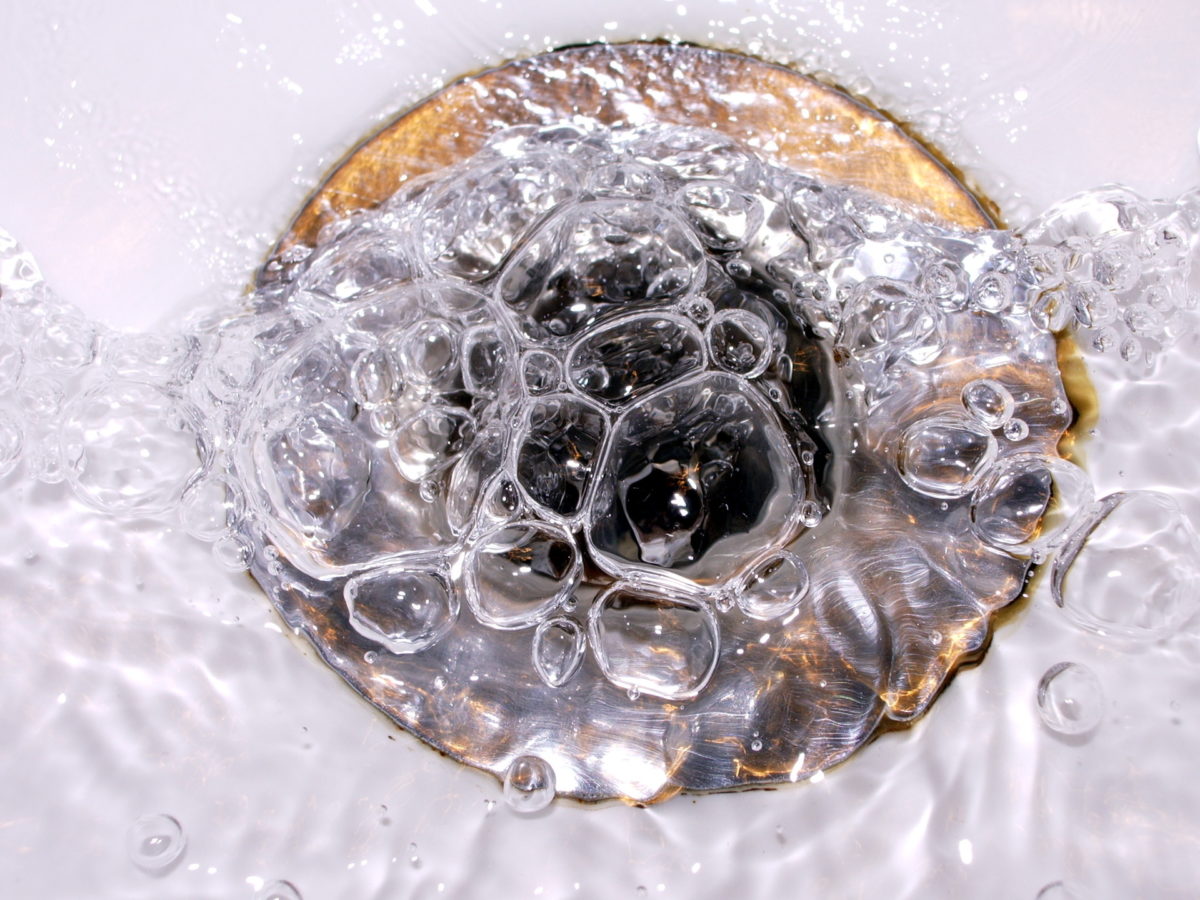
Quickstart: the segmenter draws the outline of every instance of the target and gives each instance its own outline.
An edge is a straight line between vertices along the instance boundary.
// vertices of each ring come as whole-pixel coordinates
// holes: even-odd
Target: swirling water
[[[238,571],[255,564],[261,580],[352,576],[338,592],[368,668],[392,658],[391,679],[440,644],[467,613],[496,633],[540,625],[523,663],[553,691],[582,676],[640,695],[684,702],[723,680],[717,615],[768,621],[794,612],[821,582],[823,565],[853,579],[863,551],[843,534],[831,563],[789,537],[854,514],[855,482],[802,475],[821,453],[866,456],[873,466],[894,466],[902,484],[931,509],[960,508],[971,527],[946,532],[932,513],[914,534],[962,553],[976,540],[1004,559],[1041,561],[1060,546],[1129,580],[1072,588],[1065,556],[1053,587],[1072,619],[1110,638],[1167,639],[1193,614],[1200,547],[1178,504],[1157,494],[1121,494],[1094,507],[1089,481],[1052,451],[1067,417],[1052,356],[1041,356],[1049,376],[1017,383],[1008,367],[1013,348],[1071,326],[1091,354],[1143,370],[1184,331],[1198,224],[1193,196],[1157,205],[1112,188],[1061,204],[1016,236],[949,234],[911,220],[877,200],[777,172],[806,254],[778,253],[762,266],[794,327],[835,345],[854,412],[883,433],[850,432],[885,450],[880,460],[838,433],[820,409],[793,408],[798,437],[755,435],[778,415],[768,404],[797,395],[796,381],[734,384],[731,378],[781,377],[767,356],[779,342],[770,308],[749,301],[755,259],[735,233],[747,216],[717,217],[726,206],[771,202],[757,179],[736,201],[704,195],[704,235],[726,265],[697,290],[672,259],[701,259],[700,241],[681,230],[693,189],[681,191],[682,213],[665,213],[662,201],[555,198],[561,208],[504,264],[494,301],[448,276],[412,280],[413,259],[381,268],[363,236],[382,229],[386,246],[411,231],[405,211],[425,208],[411,196],[337,231],[280,286],[266,288],[245,307],[205,314],[175,335],[120,335],[88,321],[53,297],[28,254],[8,240],[4,256],[7,488],[20,522],[64,520],[172,582],[180,532],[212,543],[212,564]],[[670,459],[648,449],[671,420],[709,422],[704,404],[730,404],[713,422],[745,422],[738,454],[787,480],[791,509],[753,541],[767,550],[779,534],[797,551],[752,558],[721,543],[772,518],[755,513],[744,526],[714,526],[698,541],[693,520],[721,490],[699,464],[695,504],[669,525],[651,519],[658,504],[635,496]],[[1058,663],[1025,698],[1054,733],[1085,738],[1104,723],[1105,692],[1086,666]],[[565,242],[591,268],[565,268],[565,277],[527,259],[565,227],[587,236],[598,229],[625,255],[633,233],[639,281],[615,300],[620,316],[572,298],[605,297],[621,267],[577,237]],[[576,770],[563,765],[578,745],[559,737],[555,768],[535,754],[509,762],[503,794],[516,811],[537,812]],[[569,173],[572,147],[603,156],[651,143],[718,149],[705,132],[648,130],[625,135],[571,134],[562,159],[538,165]],[[133,823],[130,852],[141,871],[172,870],[188,845],[178,818],[163,814]],[[947,403],[906,424],[895,402],[928,363],[959,353],[970,372],[951,381]],[[572,760],[601,766],[619,794],[645,790],[629,755],[644,732],[627,722],[607,748]],[[198,671],[206,690],[242,707],[206,650],[185,658],[158,621],[147,635],[147,650]],[[822,772],[841,752],[792,773],[849,790],[879,762]],[[21,572],[39,602],[61,599],[66,585],[32,553]],[[356,532],[355,520],[390,490],[412,495],[388,521]],[[941,611],[922,619],[931,660],[961,636]],[[589,559],[617,583],[594,598],[580,587],[580,520]],[[473,252],[436,253],[447,265],[498,266],[508,255],[472,238]],[[238,689],[267,700],[275,682],[261,660],[237,673]],[[489,424],[487,405],[526,392],[511,418],[526,437],[501,439],[505,424]],[[1011,324],[984,364],[976,325],[963,334],[962,320]],[[506,135],[497,145],[520,158],[559,132]],[[596,277],[597,291],[536,294],[552,279]],[[811,855],[816,844],[779,826],[766,845]],[[516,326],[476,332],[475,317],[492,301]],[[745,738],[750,754],[779,739],[766,719]],[[377,481],[387,462],[365,461],[370,436],[404,481]],[[1129,561],[1088,549],[1100,540],[1133,546]],[[677,745],[701,756],[709,740],[693,726]],[[869,225],[852,232],[829,209],[850,209]],[[451,665],[430,669],[435,692],[457,677]],[[234,625],[257,598],[238,585]],[[565,363],[546,379],[546,363],[521,363],[536,353]],[[738,467],[716,453],[717,479],[735,477]],[[94,703],[86,683],[58,701]],[[495,477],[512,481],[507,502],[487,487]],[[955,844],[964,864],[975,859],[975,838]],[[91,602],[102,602],[83,567],[75,569]],[[581,596],[590,607],[586,632],[574,618]],[[461,507],[448,529],[428,515]],[[892,266],[899,278],[861,274],[872,265]],[[885,738],[861,755],[876,760],[890,752]],[[131,529],[146,546],[143,560],[127,546]],[[54,640],[73,641],[69,612]],[[899,783],[908,777],[893,759],[883,767]],[[843,724],[853,746],[871,733]],[[1033,426],[1014,436],[1015,409]],[[472,724],[449,737],[485,735]],[[804,428],[824,428],[820,449]],[[803,267],[824,252],[833,265]],[[580,335],[563,351],[559,331]],[[770,510],[773,488],[755,502]],[[249,617],[271,626],[260,607]]]
[[[1191,631],[1139,646],[1083,630],[1049,604],[1035,604],[999,634],[982,670],[964,674],[917,729],[873,743],[852,763],[787,792],[711,797],[643,810],[553,805],[547,818],[513,820],[501,805],[499,785],[431,754],[365,712],[362,704],[283,636],[275,619],[241,577],[215,575],[208,550],[173,526],[113,525],[55,482],[51,464],[48,480],[11,482],[12,516],[5,519],[6,575],[15,614],[6,649],[15,720],[30,723],[14,751],[43,800],[33,807],[9,785],[10,846],[69,846],[92,884],[112,896],[280,896],[283,876],[312,896],[475,895],[691,896],[744,890],[747,872],[762,894],[863,893],[884,883],[902,897],[952,891],[988,893],[973,875],[988,866],[1012,869],[1011,894],[1028,896],[1061,879],[1087,897],[1143,892],[1187,895],[1196,807],[1184,752],[1196,739],[1189,674],[1197,663]],[[1089,360],[1113,402],[1087,452],[1108,461],[1130,459],[1121,484],[1096,487],[1100,496],[1121,488],[1178,491],[1195,469],[1184,449],[1193,407],[1172,388],[1194,354],[1195,340],[1185,336],[1151,376],[1135,379],[1110,354]],[[1064,659],[1084,660],[1103,677],[1108,716],[1085,743],[1062,740],[1040,730],[1036,688],[1044,670]],[[125,838],[132,823],[162,809],[181,821],[187,848],[167,878],[155,879],[131,864]],[[210,541],[242,513],[221,491],[179,526]],[[79,882],[68,875],[25,871],[18,883],[36,895],[76,896]],[[54,419],[55,385],[34,380],[27,422]],[[170,428],[133,437],[139,449],[172,446]],[[105,400],[110,410],[129,400],[153,411],[154,394]],[[225,542],[220,557],[236,567],[245,549]],[[720,818],[738,821],[736,832],[712,826]],[[607,855],[603,868],[586,862],[599,849]],[[1163,436],[1147,449],[1147,429]],[[1177,500],[1194,517],[1192,497]],[[347,747],[344,731],[361,737]]]

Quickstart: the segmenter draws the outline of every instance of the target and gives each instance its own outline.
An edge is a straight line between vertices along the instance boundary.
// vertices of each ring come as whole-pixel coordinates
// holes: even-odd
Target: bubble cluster
[[[1114,188],[1068,202],[1019,232],[958,232],[880,198],[775,165],[724,135],[702,129],[653,125],[613,129],[583,122],[500,131],[477,157],[405,187],[383,205],[329,225],[312,247],[294,246],[264,269],[261,286],[236,307],[201,312],[172,335],[124,335],[89,322],[46,290],[31,258],[5,236],[0,244],[0,477],[64,481],[83,504],[113,516],[167,519],[211,546],[217,565],[252,571],[291,626],[308,632],[355,688],[430,742],[505,777],[505,798],[530,812],[554,796],[657,798],[673,792],[800,779],[840,760],[868,739],[883,718],[905,722],[925,710],[961,657],[985,647],[991,613],[1020,594],[1029,565],[1101,540],[1089,479],[1057,450],[1072,415],[1057,371],[1056,334],[1072,327],[1098,349],[1145,361],[1181,332],[1195,298],[1200,202],[1151,203]],[[1093,627],[1159,634],[1179,620],[1200,552],[1173,512],[1161,527],[1179,538],[1150,608],[1131,614],[1056,577],[1059,602]]]
[[[1080,194],[1056,205],[1018,231],[1028,244],[1015,275],[1034,292],[1030,313],[1039,325],[1051,331],[1075,330],[1083,347],[1097,353],[1111,353],[1145,372],[1160,352],[1189,330],[1192,311],[1200,295],[1196,257],[1197,229],[1200,225],[1200,193],[1194,190],[1173,201],[1150,201],[1123,187],[1112,187]]]

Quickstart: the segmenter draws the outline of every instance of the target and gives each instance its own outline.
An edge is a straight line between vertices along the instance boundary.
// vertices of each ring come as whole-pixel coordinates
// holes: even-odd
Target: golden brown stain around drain
[[[424,100],[352,149],[333,169],[303,207],[271,254],[274,259],[294,245],[312,245],[323,227],[354,212],[376,206],[411,179],[446,168],[477,153],[493,133],[506,126],[552,124],[580,116],[612,126],[632,124],[631,111],[661,123],[709,127],[738,140],[778,162],[829,181],[867,189],[924,211],[937,221],[973,230],[994,225],[983,205],[930,151],[888,116],[829,86],[788,68],[740,54],[688,45],[641,42],[574,47],[507,63],[461,79]],[[273,266],[263,268],[259,282],[270,280]]]
[[[456,82],[406,112],[356,147],[340,162],[308,200],[272,254],[277,257],[295,245],[314,244],[322,228],[356,211],[379,205],[409,180],[445,169],[476,154],[494,132],[511,125],[547,125],[582,116],[610,125],[632,124],[630,109],[648,111],[658,123],[711,127],[751,147],[772,160],[825,180],[870,190],[925,212],[935,222],[967,229],[992,227],[986,205],[974,196],[935,155],[890,118],[832,87],[785,68],[738,54],[681,45],[639,43],[568,48],[530,60],[513,61]],[[371,701],[388,709],[410,704],[437,705],[436,715],[451,738],[442,740],[409,724],[404,726],[455,759],[495,771],[508,753],[503,697],[490,696],[478,702],[458,692],[422,695],[404,686],[356,681],[346,676]],[[987,645],[967,653],[965,637],[952,633],[942,653],[947,678],[936,682],[910,679],[906,690],[882,698],[894,714],[926,705],[931,693],[943,689],[957,667],[980,659]],[[788,753],[768,747],[765,758],[734,760],[750,788],[785,777],[793,763]],[[692,750],[684,740],[664,750],[668,776],[683,766]],[[319,639],[336,654],[356,652],[345,636],[323,628]],[[813,651],[802,640],[771,652],[798,659],[790,668],[803,670],[802,657]],[[656,803],[680,790],[670,777],[657,793],[643,801]],[[789,721],[802,712],[785,704],[774,718]],[[472,726],[476,720],[496,724],[485,736]],[[481,743],[489,755],[483,759],[472,754]],[[892,731],[904,724],[884,721],[881,728]],[[675,711],[669,728],[687,719]],[[269,281],[273,271],[267,266],[261,278]]]

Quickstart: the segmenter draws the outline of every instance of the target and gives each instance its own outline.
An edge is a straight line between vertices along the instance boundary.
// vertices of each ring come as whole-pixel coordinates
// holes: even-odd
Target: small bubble
[[[127,834],[127,844],[130,857],[135,865],[148,872],[162,872],[180,857],[186,846],[186,839],[180,824],[177,820],[167,814],[153,814],[140,817],[134,822]]]
[[[231,482],[223,477],[216,476],[195,482],[185,491],[177,508],[177,516],[185,531],[200,540],[215,541],[237,524],[244,512],[244,500],[240,490]]]
[[[243,571],[248,568],[253,555],[253,549],[247,540],[239,534],[225,535],[212,544],[212,555],[222,567],[232,572]]]
[[[1037,699],[1040,715],[1047,726],[1055,732],[1070,735],[1084,734],[1096,728],[1102,718],[1104,709],[1104,695],[1099,680],[1089,668],[1080,664],[1069,662],[1062,662],[1050,668],[1043,676],[1038,686]]]
[[[1006,439],[1013,442],[1018,442],[1023,440],[1029,436],[1029,426],[1023,419],[1013,418],[1003,427],[1003,433]]]
[[[692,297],[685,301],[683,305],[684,311],[691,319],[701,325],[705,324],[712,318],[714,311],[714,307],[711,301],[705,297]]]
[[[1123,360],[1130,363],[1135,362],[1141,354],[1141,345],[1139,341],[1131,337],[1122,342],[1120,348],[1120,354]]]
[[[801,523],[808,528],[813,528],[821,523],[823,516],[823,512],[819,503],[811,500],[806,500],[801,503],[799,513]]]
[[[962,390],[961,399],[966,410],[988,427],[994,429],[1003,427],[1011,420],[1015,407],[1015,402],[1010,392],[1000,382],[990,379],[977,379],[968,383]]]
[[[1077,900],[1080,896],[1077,892],[1073,890],[1063,881],[1056,881],[1046,885],[1040,890],[1036,896],[1036,900]]]
[[[763,747],[763,743],[762,740],[756,738],[751,741],[750,746],[750,750],[757,753],[761,751]]]
[[[276,880],[264,885],[255,894],[255,900],[302,900],[302,896],[298,889],[291,882],[283,880]]]
[[[535,813],[545,808],[553,801],[555,794],[555,772],[548,762],[536,756],[522,756],[513,760],[506,771],[503,788],[504,799],[508,806],[519,813]]]
[[[990,272],[980,277],[972,287],[972,302],[985,312],[998,313],[1006,309],[1011,303],[1013,290],[1013,282],[1011,276],[998,272]]]
[[[419,494],[424,501],[432,503],[437,500],[440,494],[440,486],[437,478],[426,478],[421,481],[419,487]]]

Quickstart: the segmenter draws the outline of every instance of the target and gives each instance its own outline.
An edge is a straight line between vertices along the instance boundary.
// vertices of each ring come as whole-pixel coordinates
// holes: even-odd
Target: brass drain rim
[[[660,42],[574,46],[506,63],[457,80],[406,111],[353,148],[339,161],[307,200],[269,256],[274,261],[294,245],[314,245],[322,228],[355,212],[377,206],[411,179],[447,168],[476,154],[500,126],[553,124],[578,116],[613,126],[633,124],[618,99],[603,88],[605,72],[621,77],[624,94],[638,94],[640,108],[650,110],[658,123],[711,127],[753,148],[782,165],[807,172],[824,181],[855,186],[910,205],[941,222],[969,229],[995,227],[982,202],[926,147],[892,119],[838,89],[786,67],[734,52]],[[260,274],[260,284],[270,280],[277,267],[267,265]],[[529,93],[512,92],[514,82],[529,85]]]

